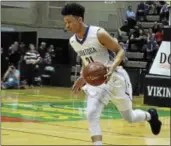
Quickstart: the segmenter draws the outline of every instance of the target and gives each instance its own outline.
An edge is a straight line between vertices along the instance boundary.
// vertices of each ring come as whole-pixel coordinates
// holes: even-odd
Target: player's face
[[[67,30],[73,33],[78,33],[80,29],[81,23],[80,17],[75,17],[71,15],[66,15],[68,16],[64,16],[64,23]]]

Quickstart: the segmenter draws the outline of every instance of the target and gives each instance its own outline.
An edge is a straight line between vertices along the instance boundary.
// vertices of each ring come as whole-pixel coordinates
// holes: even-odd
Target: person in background
[[[140,27],[138,28],[141,29],[142,29],[143,31],[142,22],[138,21],[137,22],[136,26]]]
[[[157,13],[156,10],[157,12],[155,5],[153,1],[146,1],[145,4],[147,5],[148,9],[148,14],[156,14]]]
[[[161,27],[158,28],[160,29],[156,32],[155,37],[156,40],[158,45],[160,46],[161,43],[163,39],[163,31]]]
[[[124,23],[124,25],[118,29],[118,33],[119,39],[122,39],[122,36],[128,36],[130,32],[130,28],[131,29],[128,25],[128,20],[125,20]]]
[[[45,53],[45,56],[43,60],[44,62],[44,64],[49,65],[53,64],[52,63],[52,57],[48,51]]]
[[[126,13],[126,18],[128,21],[128,25],[131,29],[132,28],[136,25],[136,14],[132,11],[132,7],[133,6],[129,5],[127,10]]]
[[[18,50],[19,47],[19,42],[17,41],[15,41],[14,44]]]
[[[154,34],[152,28],[149,28],[147,34],[147,41],[149,41],[151,37],[154,37],[155,36],[155,32]]]
[[[169,5],[165,2],[160,11],[160,22],[162,22],[164,20],[168,20],[169,18]]]
[[[147,5],[145,5],[145,4],[142,0],[139,5],[137,7],[137,14],[136,14],[138,22],[140,20],[141,21],[146,19],[147,9],[148,11]]]
[[[10,67],[9,65],[9,67],[5,74],[3,78],[2,85],[2,89],[18,89],[19,88],[20,76],[20,71],[16,69],[12,64]]]
[[[40,47],[39,46],[38,51],[41,57],[44,58],[45,56],[45,55],[47,48],[47,44],[45,42],[41,42]]]
[[[135,30],[131,36],[129,42],[128,48],[131,52],[132,48],[131,45],[134,44],[136,45],[140,52],[141,50],[141,49],[144,43],[146,43],[145,40],[147,39],[145,35],[144,30],[140,29],[137,25],[135,28]]]
[[[154,5],[156,9],[157,13],[158,16],[160,13],[161,7],[162,9],[162,5],[161,1],[154,1]]]
[[[40,55],[36,50],[34,45],[32,44],[30,44],[29,47],[28,53],[27,51],[24,57],[24,59],[26,63],[26,71],[27,69],[26,76],[28,85],[31,87],[33,86],[35,75],[36,77],[36,69],[40,68],[39,67],[38,65],[41,61],[41,59]]]
[[[9,48],[9,63],[14,65],[14,66],[18,67],[20,59],[21,59],[21,55],[19,51],[19,46],[18,42],[14,42]]]
[[[144,45],[142,50],[144,53],[144,58],[148,60],[152,61],[152,59],[156,54],[158,50],[159,46],[156,41],[155,38],[155,34],[154,34],[148,38],[147,42],[148,43]]]
[[[54,49],[54,45],[51,44],[48,48],[46,53],[45,56],[48,57],[46,56],[48,52],[49,56],[50,54],[51,59],[51,63],[54,64],[56,63],[56,50]]]
[[[22,57],[23,56],[24,56],[26,52],[26,44],[25,46],[24,42],[21,42],[19,45],[19,51]]]
[[[154,24],[152,28],[152,32],[155,33],[158,31],[160,26],[159,25],[157,22],[154,22]]]
[[[126,51],[128,46],[127,42],[119,42],[120,45],[123,49],[125,53]]]

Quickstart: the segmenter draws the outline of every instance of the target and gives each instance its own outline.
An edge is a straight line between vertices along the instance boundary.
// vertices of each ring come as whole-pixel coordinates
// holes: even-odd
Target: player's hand
[[[72,92],[76,94],[77,93],[81,90],[81,89],[86,83],[85,79],[81,76],[75,81],[75,82],[72,88]]]
[[[107,67],[107,74],[104,76],[108,78],[106,80],[105,83],[106,83],[110,80],[111,76],[115,69],[110,65],[105,66]]]

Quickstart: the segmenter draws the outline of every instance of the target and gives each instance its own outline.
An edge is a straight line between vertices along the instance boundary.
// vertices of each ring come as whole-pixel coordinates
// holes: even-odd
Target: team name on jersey
[[[97,50],[93,47],[89,48],[86,49],[82,50],[81,50],[77,52],[79,55],[79,56],[83,56],[90,55],[97,52]]]

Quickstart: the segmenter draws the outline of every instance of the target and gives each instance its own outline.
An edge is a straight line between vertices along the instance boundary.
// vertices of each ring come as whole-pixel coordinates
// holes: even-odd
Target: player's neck
[[[77,33],[76,34],[78,39],[83,39],[84,36],[87,28],[89,26],[85,24],[84,23],[81,27],[80,31]]]

